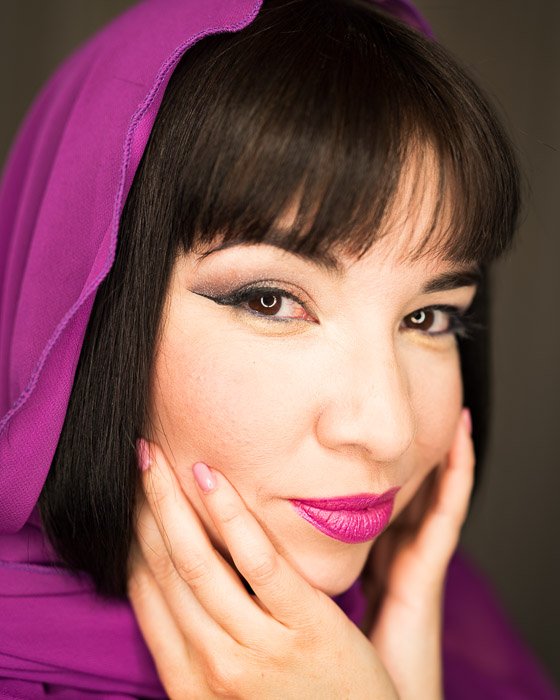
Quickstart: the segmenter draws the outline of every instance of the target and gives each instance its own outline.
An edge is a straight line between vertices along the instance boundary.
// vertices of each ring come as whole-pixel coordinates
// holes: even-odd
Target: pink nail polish
[[[151,460],[148,446],[145,440],[140,438],[136,441],[136,445],[138,457],[138,465],[141,470],[145,471],[151,467]]]
[[[472,419],[470,411],[470,409],[465,407],[462,412],[462,418],[467,429],[470,435],[472,434]]]
[[[207,465],[202,462],[198,462],[193,465],[193,473],[196,481],[201,490],[205,493],[208,493],[217,487],[217,482],[215,476]]]

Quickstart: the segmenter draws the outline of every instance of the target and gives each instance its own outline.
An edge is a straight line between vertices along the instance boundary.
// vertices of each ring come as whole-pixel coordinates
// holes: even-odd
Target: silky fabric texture
[[[0,523],[0,698],[27,699],[48,697],[69,698],[166,698],[129,603],[99,599],[88,576],[71,576],[56,566],[57,557],[42,532],[36,503],[50,466],[63,424],[78,359],[96,290],[113,265],[119,222],[126,197],[147,142],[169,77],[183,53],[197,40],[211,33],[237,31],[248,25],[260,10],[261,0],[144,0],[99,32],[63,64],[39,94],[21,128],[6,165],[0,190]],[[444,658],[446,697],[555,698],[530,655],[514,635],[469,565],[456,556],[451,564],[445,605]],[[430,36],[429,26],[405,0],[379,0],[379,5]],[[362,617],[365,601],[358,582],[336,601],[356,623]],[[494,640],[504,654],[497,666],[489,664],[490,652],[479,653],[487,634],[483,621],[495,631]],[[473,610],[485,610],[481,624],[469,624],[463,612],[466,595]]]

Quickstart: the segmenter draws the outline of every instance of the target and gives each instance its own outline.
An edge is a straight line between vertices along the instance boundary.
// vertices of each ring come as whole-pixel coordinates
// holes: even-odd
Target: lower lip
[[[322,508],[307,501],[291,500],[292,504],[298,514],[325,535],[342,542],[353,544],[366,542],[372,540],[387,527],[393,510],[395,491],[385,494],[374,506],[362,509],[335,509]]]

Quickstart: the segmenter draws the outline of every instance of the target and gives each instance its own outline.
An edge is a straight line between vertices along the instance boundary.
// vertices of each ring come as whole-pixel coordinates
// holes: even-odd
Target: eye
[[[432,305],[432,306],[421,308],[406,316],[403,321],[407,329],[419,331],[427,335],[434,336],[447,335],[452,334],[463,337],[469,335],[469,319],[465,316],[465,312],[457,307],[448,305]]]
[[[289,322],[295,320],[302,320],[315,322],[314,318],[309,314],[303,302],[293,294],[283,288],[268,287],[252,287],[243,289],[221,297],[211,297],[216,303],[236,307],[241,310],[268,321],[279,322]]]
[[[288,323],[292,321],[304,321],[317,323],[316,319],[309,313],[304,302],[287,290],[279,287],[255,285],[238,290],[223,296],[208,296],[217,304],[230,306],[263,320],[273,322]],[[425,335],[437,337],[452,334],[463,337],[470,337],[471,333],[478,325],[470,316],[466,315],[466,311],[454,306],[446,305],[432,305],[415,311],[404,318],[403,322],[406,330],[416,330]]]

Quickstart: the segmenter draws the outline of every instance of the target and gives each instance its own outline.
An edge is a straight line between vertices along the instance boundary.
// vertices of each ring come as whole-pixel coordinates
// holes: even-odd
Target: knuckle
[[[346,623],[346,616],[343,617],[339,615],[339,608],[333,600],[333,605],[330,605],[330,599],[327,608],[332,607],[324,616],[324,622],[320,628],[317,624],[317,611],[326,610],[324,601],[321,596],[321,592],[314,588],[311,592],[311,597],[315,599],[300,616],[299,621],[295,630],[298,634],[298,640],[302,640],[305,647],[309,650],[315,642],[324,638],[324,632],[331,627],[339,629],[341,620]],[[331,620],[333,608],[337,613],[336,620],[333,624]],[[330,638],[337,638],[337,636],[331,633]]]
[[[221,506],[219,511],[218,516],[221,522],[225,525],[231,525],[237,522],[241,517],[242,513],[238,506],[234,503],[226,503]]]
[[[278,555],[274,552],[267,552],[262,554],[253,561],[252,561],[248,571],[249,582],[252,583],[265,586],[273,581],[278,576],[279,562]]]
[[[195,589],[205,585],[209,578],[209,569],[207,564],[204,560],[200,559],[196,561],[174,561],[174,565],[181,579],[188,583],[191,588]]]
[[[154,554],[149,561],[150,568],[155,578],[162,584],[166,585],[174,582],[177,576],[177,573],[171,561],[166,555]]]
[[[240,661],[236,662],[229,658],[219,657],[214,657],[208,660],[207,677],[207,682],[212,692],[219,697],[241,697],[243,688],[246,682],[246,674],[244,670],[244,664]]]

